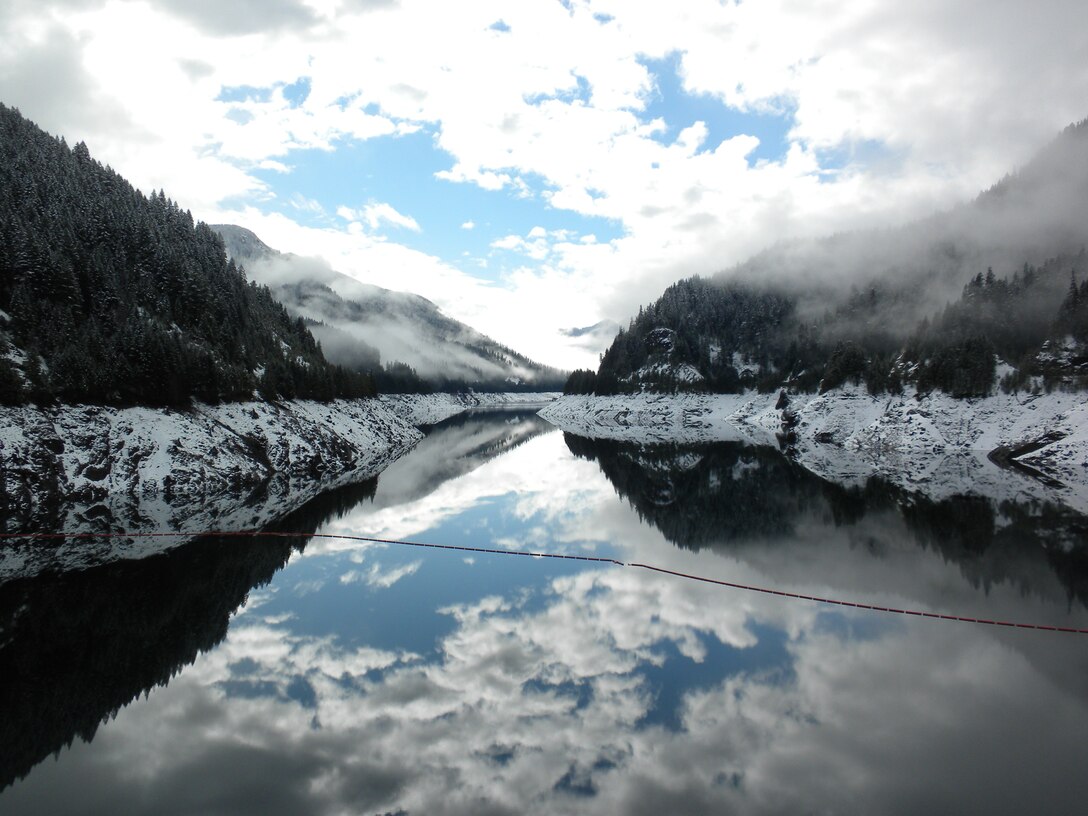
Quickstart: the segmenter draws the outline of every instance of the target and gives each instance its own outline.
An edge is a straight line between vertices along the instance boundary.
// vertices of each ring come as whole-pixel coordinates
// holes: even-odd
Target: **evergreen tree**
[[[26,355],[21,373],[8,360],[0,378],[4,399],[185,405],[192,397],[207,401],[249,399],[257,386],[267,398],[357,396],[376,394],[372,380],[364,374],[333,371],[303,321],[291,319],[266,288],[247,283],[243,271],[227,260],[221,238],[203,223],[198,224],[161,190],[146,198],[113,171],[95,161],[82,141],[71,149],[21,117],[16,110],[0,105],[0,309],[10,316],[0,335]]]

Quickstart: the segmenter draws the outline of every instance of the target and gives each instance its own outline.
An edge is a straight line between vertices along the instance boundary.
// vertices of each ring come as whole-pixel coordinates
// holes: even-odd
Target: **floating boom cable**
[[[46,533],[2,533],[0,538],[39,540],[107,538],[170,538],[231,537],[318,538],[472,553],[588,562],[640,569],[692,581],[745,591],[848,608],[933,619],[1028,630],[1046,631],[1059,633],[1088,635],[1088,628],[1080,628],[983,618],[891,607],[824,597],[727,581],[673,570],[653,565],[636,562],[626,562],[613,558],[422,542],[348,534],[269,531],[201,531],[192,533],[174,532],[131,533],[127,532]]]

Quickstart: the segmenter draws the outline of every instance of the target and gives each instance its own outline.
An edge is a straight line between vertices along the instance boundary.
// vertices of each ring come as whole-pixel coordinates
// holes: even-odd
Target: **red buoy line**
[[[321,538],[473,553],[588,562],[641,569],[693,581],[739,590],[828,605],[925,618],[1019,629],[1044,631],[1069,634],[1088,634],[1088,628],[1067,627],[930,612],[848,601],[721,580],[637,562],[625,562],[612,558],[421,542],[346,534],[269,531],[214,531],[128,533],[124,532],[48,533],[0,533],[0,538],[39,540],[109,538],[172,538],[227,537]]]

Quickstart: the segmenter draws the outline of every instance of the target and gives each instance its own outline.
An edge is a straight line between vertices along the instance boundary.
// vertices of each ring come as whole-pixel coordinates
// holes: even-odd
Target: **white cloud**
[[[563,540],[551,540],[544,546],[551,551],[579,547],[588,539],[598,540],[598,534],[579,525],[576,514],[612,495],[611,488],[602,478],[596,465],[561,453],[564,442],[561,434],[553,432],[530,438],[541,431],[530,422],[524,424],[501,442],[508,452],[456,478],[448,479],[432,492],[409,501],[398,499],[397,486],[403,481],[414,488],[421,475],[414,470],[406,480],[396,464],[385,472],[373,504],[361,505],[352,513],[327,525],[325,531],[333,534],[363,529],[380,538],[414,540],[460,513],[464,508],[493,500],[514,490],[526,494],[518,511],[524,519],[536,513],[549,521],[571,516],[569,533]],[[446,431],[441,451],[466,456],[486,441],[468,431],[463,440],[451,441],[452,431]],[[354,547],[354,542],[315,540],[305,553],[310,556]],[[425,461],[422,466],[443,470],[443,461]],[[356,580],[362,580],[366,573],[358,570]],[[562,461],[561,467],[554,466],[557,458]],[[403,467],[408,468],[411,462],[405,460]],[[660,542],[655,533],[652,540]]]
[[[502,189],[513,182],[512,178],[506,173],[497,173],[489,171],[475,170],[468,169],[458,163],[449,171],[444,170],[434,173],[437,179],[454,182],[469,182],[474,183],[486,190],[497,191]]]
[[[526,242],[519,236],[511,234],[495,240],[490,244],[493,248],[509,250],[517,249],[523,246]]]
[[[540,197],[555,208],[610,219],[621,237],[592,244],[529,234],[524,267],[510,272],[502,288],[469,282],[466,293],[488,293],[478,305],[450,291],[443,278],[452,264],[389,245],[379,252],[359,231],[395,228],[420,231],[418,221],[386,204],[366,204],[345,227],[310,234],[315,253],[344,262],[353,241],[351,274],[374,275],[377,260],[407,259],[411,271],[400,280],[463,318],[480,314],[486,331],[546,361],[585,365],[585,353],[560,345],[558,327],[626,317],[678,276],[720,270],[777,240],[905,219],[972,194],[1020,163],[1061,127],[1086,115],[1088,33],[1080,0],[965,0],[903,4],[887,0],[743,3],[685,0],[667,9],[616,0],[454,4],[426,2],[277,2],[267,15],[168,2],[16,0],[0,12],[0,98],[70,141],[86,140],[94,153],[145,190],[162,187],[199,217],[212,218],[234,200],[265,208],[269,191],[254,169],[273,170],[289,184],[292,150],[336,151],[345,143],[430,129],[451,163],[435,175],[445,182]],[[778,112],[790,121],[789,152],[779,160],[751,163],[756,137],[742,134],[716,144],[708,124],[647,118],[656,83],[644,61],[678,53],[683,86],[741,111]],[[310,82],[305,100],[289,99],[283,89],[304,78]],[[220,98],[223,88],[259,89],[237,99]],[[273,245],[288,240],[262,232]],[[510,30],[489,28],[501,18]]]
[[[298,193],[294,193],[291,197],[289,202],[294,209],[314,215],[322,216],[326,214],[324,208],[320,203],[314,199],[308,198]]]
[[[398,581],[415,573],[422,564],[419,560],[411,563],[387,569],[376,563],[371,565],[368,571],[350,570],[339,577],[340,584],[364,584],[373,588],[385,589],[390,587]]]
[[[473,221],[469,220],[461,223],[461,228],[465,230],[473,230],[476,225]]]
[[[360,209],[353,209],[343,206],[337,208],[337,214],[349,221],[356,221],[364,223],[373,231],[379,230],[383,225],[387,225],[416,232],[421,232],[420,225],[410,216],[402,214],[388,203],[371,202]]]

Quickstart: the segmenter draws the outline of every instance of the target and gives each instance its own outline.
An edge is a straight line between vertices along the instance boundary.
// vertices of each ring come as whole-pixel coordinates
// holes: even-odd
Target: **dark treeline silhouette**
[[[773,449],[724,444],[691,446],[668,443],[646,445],[608,440],[592,440],[564,432],[564,441],[574,455],[596,462],[622,498],[629,502],[641,519],[660,529],[667,539],[682,547],[695,550],[729,541],[761,540],[791,535],[798,519],[822,500],[811,475]],[[744,478],[732,478],[733,472],[742,472]]]
[[[22,117],[17,110],[0,105],[0,402],[10,404],[53,401],[184,406],[192,397],[210,402],[251,398],[256,390],[263,398],[330,398],[369,396],[377,393],[369,377],[329,363],[302,319],[292,319],[266,288],[247,282],[243,272],[227,259],[221,237],[159,192],[145,196],[112,170],[93,160],[83,142],[71,148]]]

